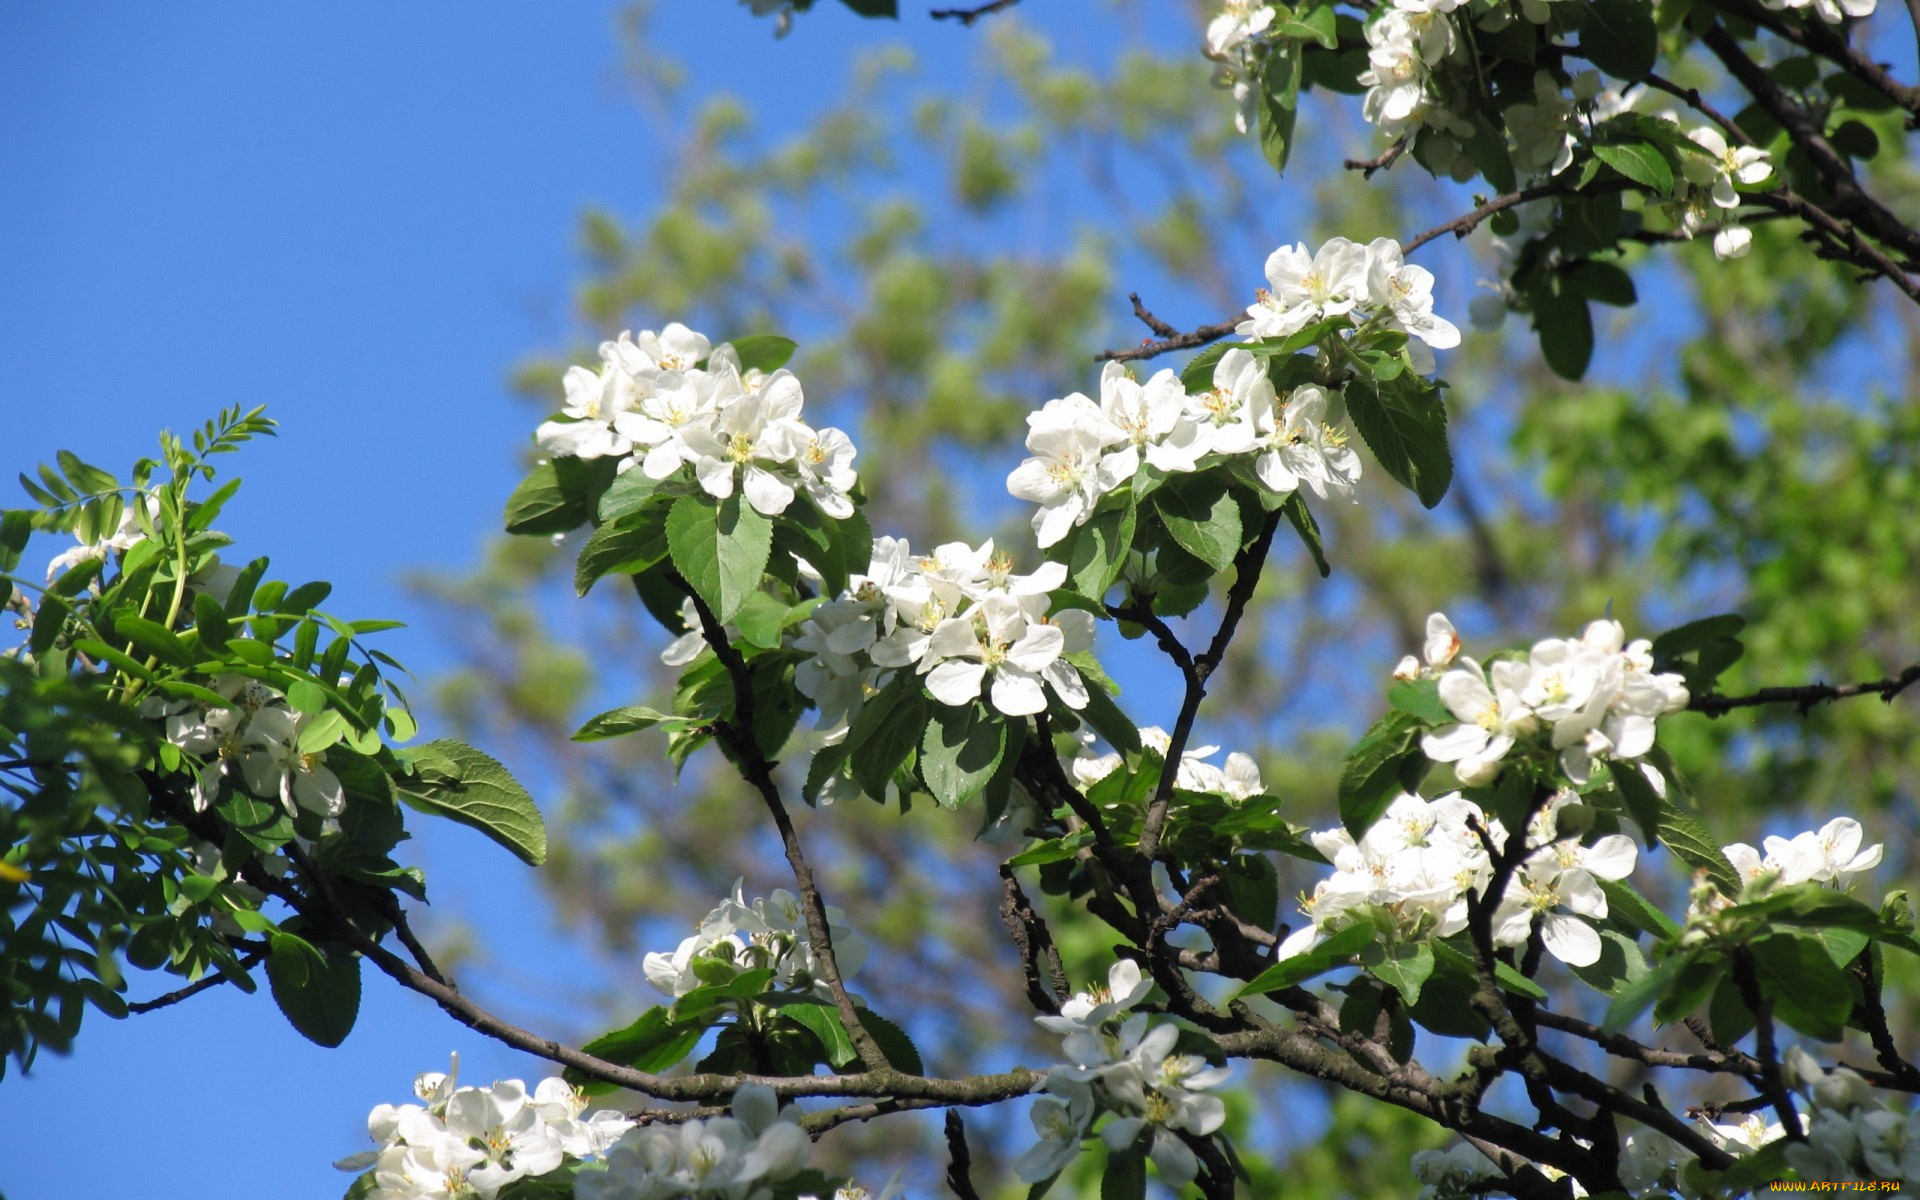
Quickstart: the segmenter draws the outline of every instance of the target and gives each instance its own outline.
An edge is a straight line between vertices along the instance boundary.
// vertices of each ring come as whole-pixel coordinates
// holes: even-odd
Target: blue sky
[[[7,477],[67,447],[116,472],[152,449],[159,429],[195,426],[224,405],[267,402],[283,433],[229,462],[249,483],[221,523],[247,554],[271,553],[278,577],[334,581],[333,610],[350,616],[424,616],[399,586],[404,571],[469,563],[514,482],[531,415],[504,387],[512,363],[569,335],[577,217],[590,201],[633,214],[648,204],[648,129],[622,89],[612,3],[533,5],[484,2],[394,5],[43,4],[0,7],[0,341],[0,443]],[[370,976],[359,1025],[342,1049],[325,1052],[294,1035],[267,998],[220,988],[181,1007],[118,1023],[92,1016],[71,1058],[43,1056],[31,1076],[0,1082],[0,1189],[11,1200],[117,1195],[334,1198],[348,1182],[329,1162],[364,1147],[367,1108],[405,1099],[412,1077],[461,1050],[468,1080],[543,1074],[543,1066],[467,1034],[424,1001]],[[833,96],[852,45],[893,33],[823,9],[780,44],[739,6],[665,4],[658,32],[686,61],[782,101],[789,122]],[[475,834],[440,826],[409,845],[440,901],[505,951],[550,954],[551,930],[524,868]],[[391,636],[388,648],[419,670],[443,664],[449,649],[418,629]],[[957,43],[959,30],[906,30]]]

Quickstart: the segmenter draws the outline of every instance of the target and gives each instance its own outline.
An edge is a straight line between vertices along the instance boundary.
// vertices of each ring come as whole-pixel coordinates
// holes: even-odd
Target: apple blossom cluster
[[[832,992],[817,974],[817,962],[805,930],[803,910],[797,897],[784,889],[776,889],[769,897],[746,900],[743,880],[702,920],[695,934],[683,940],[673,953],[651,952],[644,957],[643,970],[649,982],[664,994],[676,999],[713,980],[711,972],[726,974],[769,968],[774,971],[772,986],[785,991],[811,992],[829,999]],[[827,911],[837,965],[843,980],[852,977],[866,957],[867,945],[859,934],[838,924],[844,913],[830,906]]]
[[[623,1115],[606,1109],[585,1115],[585,1098],[559,1078],[544,1079],[530,1095],[521,1080],[496,1081],[491,1087],[458,1087],[458,1054],[449,1073],[427,1072],[415,1078],[414,1091],[421,1104],[377,1105],[369,1115],[368,1130],[380,1148],[340,1160],[335,1166],[356,1173],[372,1168],[373,1186],[365,1200],[490,1200],[515,1180],[551,1172],[569,1160],[588,1160],[603,1156],[634,1124]]]
[[[581,1171],[575,1178],[574,1195],[580,1200],[762,1200],[772,1194],[769,1185],[789,1178],[806,1168],[812,1143],[800,1124],[798,1110],[790,1106],[781,1109],[772,1088],[757,1083],[744,1085],[735,1093],[730,1116],[690,1120],[676,1126],[647,1125],[633,1127],[606,1151],[606,1170]]]
[[[1228,0],[1221,12],[1211,19],[1206,30],[1204,53],[1218,64],[1214,85],[1230,90],[1235,102],[1235,122],[1239,133],[1246,134],[1254,121],[1253,109],[1258,98],[1259,74],[1253,50],[1259,38],[1271,27],[1277,14],[1271,4],[1249,0]]]
[[[1092,516],[1102,497],[1130,481],[1144,464],[1166,474],[1194,472],[1235,457],[1248,457],[1261,484],[1277,494],[1287,495],[1305,484],[1323,499],[1330,491],[1351,497],[1362,468],[1344,433],[1324,423],[1329,394],[1316,384],[1301,385],[1282,400],[1276,393],[1263,362],[1244,349],[1229,349],[1215,364],[1212,390],[1190,397],[1172,370],[1162,370],[1142,385],[1121,363],[1109,362],[1103,371],[1099,404],[1080,393],[1052,400],[1028,417],[1027,458],[1007,478],[1011,495],[1040,505],[1031,522],[1041,549],[1055,545]]]
[[[1431,349],[1450,349],[1460,345],[1460,329],[1433,312],[1433,275],[1423,267],[1405,262],[1401,244],[1392,238],[1378,238],[1364,246],[1336,236],[1310,254],[1303,243],[1279,247],[1268,258],[1263,269],[1269,286],[1260,290],[1235,333],[1250,339],[1285,338],[1317,322],[1346,316],[1355,329],[1367,324],[1406,334],[1414,368],[1424,374],[1435,369]]]
[[[1502,824],[1456,792],[1429,800],[1413,794],[1401,794],[1357,842],[1340,827],[1310,834],[1311,843],[1334,865],[1334,873],[1298,902],[1310,924],[1290,935],[1276,951],[1276,960],[1305,953],[1334,933],[1370,922],[1390,944],[1451,935],[1467,928],[1469,895],[1484,894],[1493,874],[1487,845],[1504,852],[1508,835]],[[1590,921],[1604,920],[1610,910],[1600,882],[1627,879],[1638,858],[1632,838],[1613,833],[1588,844],[1561,831],[1561,811],[1580,802],[1572,791],[1561,791],[1531,819],[1526,833],[1528,853],[1509,879],[1492,919],[1494,942],[1501,947],[1525,946],[1538,925],[1545,950],[1570,966],[1585,967],[1599,961],[1603,942]]]
[[[1879,864],[1884,845],[1877,843],[1862,851],[1863,829],[1857,821],[1843,817],[1831,820],[1818,831],[1805,831],[1790,839],[1773,836],[1764,839],[1765,856],[1749,844],[1735,843],[1722,847],[1722,851],[1749,890],[1762,891],[1809,882],[1825,883],[1839,891],[1849,888],[1855,876]]]
[[[260,799],[278,801],[290,817],[304,809],[325,818],[338,817],[345,808],[345,794],[339,779],[326,765],[327,749],[344,735],[347,726],[336,714],[313,715],[292,710],[281,692],[257,680],[233,673],[213,679],[210,689],[232,701],[228,706],[210,707],[192,700],[150,695],[141,702],[141,716],[162,722],[165,740],[186,755],[202,761],[195,778],[193,802],[196,811],[205,812],[228,779]]]
[[[1017,1177],[1029,1183],[1050,1179],[1075,1159],[1099,1114],[1115,1114],[1098,1132],[1110,1152],[1123,1151],[1147,1138],[1147,1151],[1163,1179],[1177,1190],[1195,1178],[1199,1162],[1180,1134],[1206,1137],[1225,1123],[1225,1104],[1209,1091],[1227,1080],[1231,1070],[1190,1054],[1173,1053],[1180,1031],[1172,1022],[1152,1025],[1149,1013],[1128,1013],[1152,988],[1136,963],[1125,959],[1112,966],[1105,986],[1096,985],[1062,1004],[1059,1014],[1034,1018],[1046,1029],[1062,1035],[1065,1062],[1050,1067],[1030,1117],[1040,1140],[1015,1160]]]
[[[899,672],[911,668],[937,700],[949,706],[965,706],[984,697],[1005,716],[1026,716],[1046,710],[1048,689],[1071,709],[1083,708],[1088,698],[1085,683],[1066,656],[1092,648],[1094,619],[1085,611],[1071,609],[1048,615],[1048,595],[1066,581],[1066,567],[1048,562],[1030,575],[1014,575],[1012,557],[988,540],[976,548],[960,542],[943,544],[924,556],[914,556],[905,538],[876,537],[867,572],[851,575],[848,591],[815,607],[791,644],[811,656],[796,668],[796,686],[820,712],[811,740],[815,746],[838,743],[867,698]]]
[[[1184,750],[1176,776],[1176,786],[1183,790],[1220,795],[1239,803],[1264,793],[1264,785],[1257,765],[1248,754],[1236,751],[1229,754],[1223,767],[1204,761],[1220,751],[1217,745],[1207,745]],[[1087,734],[1079,754],[1067,764],[1076,783],[1083,791],[1124,765],[1123,756],[1113,752],[1098,756],[1090,754],[1091,734]],[[1171,748],[1171,737],[1160,726],[1145,726],[1138,731],[1142,745],[1154,750],[1164,758]]]
[[[1525,660],[1505,659],[1483,666],[1472,658],[1462,657],[1438,676],[1438,697],[1459,723],[1436,729],[1423,738],[1422,749],[1432,761],[1452,764],[1461,784],[1475,786],[1491,782],[1513,748],[1543,740],[1557,755],[1561,771],[1576,784],[1586,783],[1594,761],[1638,759],[1653,747],[1656,718],[1685,708],[1690,697],[1679,674],[1653,672],[1650,642],[1643,639],[1627,644],[1618,621],[1592,621],[1578,639],[1546,639],[1536,643]]]
[[[770,373],[743,367],[732,345],[713,346],[705,336],[675,322],[659,332],[626,333],[601,345],[598,371],[575,365],[564,376],[566,402],[560,415],[539,425],[535,436],[541,451],[557,456],[618,459],[621,472],[637,467],[656,482],[680,476],[686,467],[705,493],[724,500],[739,489],[754,509],[767,516],[782,514],[801,490],[830,518],[851,517],[855,446],[844,432],[833,428],[813,429],[802,420],[803,394],[799,380],[783,367]]]

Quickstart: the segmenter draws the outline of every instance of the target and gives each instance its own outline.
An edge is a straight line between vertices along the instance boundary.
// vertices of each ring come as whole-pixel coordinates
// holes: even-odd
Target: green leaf
[[[854,776],[866,794],[878,801],[885,801],[887,784],[908,753],[920,745],[927,718],[927,701],[918,676],[902,670],[880,692],[868,699],[854,719],[844,744],[854,764]]]
[[[1580,52],[1599,69],[1625,82],[1638,82],[1654,69],[1658,53],[1658,34],[1652,6],[1641,0],[1592,0],[1584,9],[1580,30]]]
[[[1562,279],[1577,292],[1592,301],[1618,307],[1633,306],[1637,301],[1637,293],[1631,277],[1625,270],[1613,263],[1587,259],[1576,263],[1563,273]]]
[[[1125,504],[1104,509],[1074,531],[1062,547],[1066,554],[1069,584],[1075,592],[1097,602],[1103,598],[1124,567],[1136,528],[1137,504],[1130,496]]]
[[[1292,986],[1333,969],[1349,965],[1353,957],[1375,943],[1379,933],[1371,923],[1363,921],[1331,935],[1312,949],[1276,963],[1260,973],[1237,993],[1239,997],[1270,992]]]
[[[1836,966],[1824,943],[1817,938],[1791,932],[1765,935],[1749,944],[1760,994],[1771,999],[1774,1017],[1807,1036],[1830,1042],[1841,1040],[1854,1003],[1854,991],[1842,967]]]
[[[575,457],[557,457],[534,469],[509,497],[504,514],[506,531],[512,534],[545,535],[568,532],[587,522],[592,514],[593,499],[612,477],[616,464],[608,458],[586,460]]]
[[[861,1023],[876,1046],[894,1068],[915,1075],[924,1074],[924,1069],[921,1057],[912,1041],[901,1027],[869,1009],[862,1009],[859,1014]]]
[[[1600,880],[1600,886],[1607,899],[1609,915],[1622,920],[1637,929],[1661,940],[1672,939],[1679,931],[1679,926],[1663,912],[1648,901],[1638,890],[1623,882]]]
[[[1719,844],[1698,820],[1665,798],[1660,801],[1659,840],[1692,867],[1706,870],[1709,876],[1727,896],[1737,896],[1741,890],[1739,877],[1720,849]]]
[[[1213,372],[1218,362],[1230,348],[1235,348],[1235,343],[1217,342],[1200,351],[1181,371],[1181,379],[1184,390],[1190,395],[1204,393],[1214,389]]]
[[[1646,959],[1634,941],[1616,930],[1606,929],[1600,931],[1602,947],[1599,959],[1591,965],[1568,968],[1581,980],[1603,994],[1612,995],[1625,985],[1645,974],[1648,969]]]
[[[1185,476],[1170,482],[1155,493],[1152,500],[1168,533],[1179,546],[1216,572],[1227,570],[1241,546],[1243,533],[1240,508],[1217,472]]]
[[[785,336],[770,334],[756,334],[735,339],[730,343],[743,371],[756,370],[770,373],[788,364],[798,344]],[[896,15],[890,11],[884,15]]]
[[[1233,911],[1241,920],[1262,930],[1272,930],[1279,920],[1279,880],[1272,860],[1261,854],[1237,854],[1226,860],[1223,878]]]
[[[1266,55],[1260,69],[1258,119],[1258,132],[1263,153],[1277,172],[1284,173],[1292,147],[1301,77],[1300,63],[1301,49],[1297,42],[1288,41],[1276,45]]]
[[[271,991],[278,1006],[296,1030],[315,1043],[329,1048],[342,1044],[356,1022],[361,990],[359,957],[329,943],[319,949],[293,934],[277,932],[270,935],[270,952],[265,964]]]
[[[772,521],[755,510],[737,493],[717,503],[704,494],[684,496],[673,505],[665,525],[674,567],[722,622],[730,621],[751,594],[758,590],[772,550]]]
[[[1011,867],[1038,865],[1062,861],[1075,856],[1080,851],[1094,841],[1091,829],[1084,829],[1040,842],[1009,858],[1005,864]]]
[[[17,567],[25,546],[33,531],[33,513],[29,510],[6,510],[0,513],[0,573],[11,572]]]
[[[680,1062],[691,1052],[708,1026],[703,1022],[674,1022],[667,1007],[654,1007],[644,1012],[629,1025],[588,1042],[582,1050],[600,1058],[650,1073],[660,1073]],[[570,1068],[562,1074],[564,1078],[591,1096],[616,1091],[615,1085],[593,1079]]]
[[[957,707],[936,703],[922,740],[919,761],[921,775],[938,804],[953,809],[979,792],[996,772],[1005,749],[1006,733],[1004,720],[977,702]]]
[[[755,590],[735,616],[733,623],[744,644],[762,649],[779,649],[790,609],[786,603],[772,594]]]
[[[1310,554],[1321,577],[1329,577],[1331,573],[1330,563],[1325,554],[1320,530],[1315,519],[1300,493],[1296,491],[1287,497],[1281,508],[1301,539]]]
[[[1720,614],[1695,620],[1660,634],[1652,640],[1651,649],[1656,660],[1672,660],[1688,653],[1704,650],[1719,642],[1736,639],[1747,623],[1745,618],[1737,614]]]
[[[1338,50],[1339,44],[1336,29],[1336,14],[1332,5],[1316,5],[1295,16],[1286,15],[1285,9],[1271,27],[1271,32],[1279,36],[1312,41],[1328,50]]]
[[[1109,1150],[1100,1185],[1100,1200],[1144,1200],[1146,1192],[1146,1171],[1147,1151],[1140,1138],[1133,1144],[1121,1150]]]
[[[1087,686],[1088,702],[1078,715],[1115,750],[1124,755],[1136,753],[1141,745],[1137,727],[1098,683],[1089,682]]]
[[[1434,508],[1446,494],[1452,478],[1452,461],[1447,442],[1447,415],[1437,387],[1408,372],[1388,382],[1357,375],[1345,386],[1349,417],[1374,456],[1391,477],[1415,493],[1426,508]]]
[[[1554,292],[1543,288],[1532,293],[1533,325],[1539,337],[1543,357],[1551,369],[1563,378],[1578,381],[1584,374],[1591,359],[1594,343],[1594,333],[1587,300],[1570,289]]]
[[[1625,804],[1629,813],[1642,830],[1643,839],[1649,850],[1658,844],[1661,832],[1660,821],[1663,800],[1636,761],[1622,760],[1611,764],[1610,773],[1614,788]]]
[[[1418,1002],[1423,986],[1434,970],[1435,960],[1431,943],[1421,940],[1396,946],[1389,949],[1383,947],[1379,961],[1367,963],[1366,968],[1370,974],[1396,989],[1409,1006]]]
[[[1688,956],[1676,955],[1657,964],[1645,974],[1629,982],[1615,993],[1602,1023],[1602,1030],[1609,1035],[1621,1032],[1661,998],[1692,961]]]
[[[115,633],[132,643],[135,649],[177,666],[193,666],[200,658],[175,633],[156,622],[133,616],[120,616],[114,623]]]
[[[1665,155],[1653,146],[1645,143],[1595,143],[1592,148],[1595,157],[1634,182],[1639,183],[1661,197],[1671,196],[1673,190],[1673,170]]]
[[[1420,725],[1417,719],[1406,713],[1391,710],[1371,727],[1344,759],[1339,789],[1339,804],[1343,824],[1356,841],[1363,837],[1400,791],[1399,759],[1415,747]]]
[[[836,1008],[817,997],[809,995],[774,994],[760,998],[762,1003],[803,1026],[817,1037],[826,1053],[828,1065],[838,1069],[857,1060],[857,1053]]]
[[[1388,688],[1388,701],[1392,708],[1414,717],[1431,726],[1450,725],[1455,719],[1438,695],[1438,680],[1433,678],[1421,679],[1397,681]]]
[[[497,760],[472,747],[454,740],[436,740],[411,749],[416,774],[394,780],[399,797],[418,810],[446,817],[479,830],[534,867],[543,864],[547,853],[547,837],[543,819],[531,796]]]
[[[575,566],[574,583],[577,595],[584,596],[599,579],[609,574],[633,575],[645,570],[667,557],[669,548],[665,515],[658,510],[649,510],[598,527],[580,550]]]
[[[615,521],[647,506],[658,494],[663,481],[656,481],[639,469],[630,469],[616,476],[601,496],[598,505],[598,517],[603,524]]]
[[[627,706],[602,713],[588,720],[570,739],[577,742],[591,742],[625,735],[658,726],[668,731],[686,728],[704,723],[701,718],[663,713],[646,706]]]

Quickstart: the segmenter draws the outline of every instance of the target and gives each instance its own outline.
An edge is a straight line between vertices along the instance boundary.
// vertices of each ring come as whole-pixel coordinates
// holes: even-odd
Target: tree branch
[[[1190,668],[1186,670],[1187,684],[1180,711],[1170,735],[1170,743],[1158,786],[1144,819],[1135,856],[1148,863],[1156,856],[1169,810],[1181,760],[1205,693],[1206,680],[1221,662],[1254,591],[1270,551],[1282,513],[1278,510],[1269,514],[1255,539],[1235,556],[1235,580],[1229,591],[1221,622],[1207,650],[1193,659]]]
[[[1060,1004],[1071,992],[1057,948],[1053,942],[1048,928],[1020,887],[1012,867],[1002,864],[998,870],[1004,887],[1000,914],[1020,955],[1028,997],[1036,1009],[1049,1015],[1058,1013]],[[1039,966],[1043,958],[1048,969],[1048,980],[1042,980]]]
[[[232,982],[226,973],[214,973],[181,988],[146,1001],[132,1002],[126,1006],[129,1013],[142,1014],[174,1005],[217,986]],[[250,969],[265,958],[267,951],[264,946],[249,951],[238,959],[238,965],[243,970]]]
[[[989,0],[991,1],[972,8],[935,9],[929,14],[933,20],[955,20],[965,27],[969,27],[984,17],[1014,7],[1021,0]]]
[[[1767,687],[1750,694],[1738,696],[1707,695],[1692,697],[1688,709],[1715,717],[1735,709],[1772,704],[1793,704],[1802,716],[1818,704],[1861,695],[1877,695],[1888,704],[1902,692],[1920,681],[1920,662],[1906,668],[1897,676],[1876,681],[1838,685],[1818,683],[1808,685]]]
[[[705,638],[727,671],[734,688],[735,716],[718,724],[715,731],[732,752],[748,782],[760,793],[776,826],[797,887],[816,968],[829,989],[842,1022],[862,1062],[872,1073],[892,1070],[885,1055],[862,1024],[838,968],[825,907],[796,832],[772,774],[772,766],[762,752],[754,735],[752,684],[745,661],[727,637],[723,624],[697,591],[677,572],[668,572],[668,579],[688,596],[695,607]]]
[[[964,1124],[957,1110],[947,1109],[944,1121],[944,1130],[950,1156],[946,1179],[947,1184],[959,1200],[981,1200],[970,1178],[971,1158],[967,1142]]]

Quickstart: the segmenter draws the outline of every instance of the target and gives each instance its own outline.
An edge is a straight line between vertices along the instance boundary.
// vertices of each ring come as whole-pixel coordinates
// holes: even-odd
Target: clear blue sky
[[[648,206],[648,129],[622,90],[612,4],[343,2],[330,4],[18,4],[0,8],[0,419],[4,478],[67,447],[115,471],[152,450],[159,428],[195,425],[226,404],[268,402],[283,434],[232,461],[249,484],[221,522],[247,554],[272,553],[279,577],[332,579],[335,612],[422,618],[398,582],[403,571],[469,563],[515,479],[531,416],[503,385],[515,359],[569,335],[577,216],[589,201],[634,214]],[[494,1048],[370,972],[359,1025],[342,1049],[324,1052],[294,1035],[268,998],[219,989],[178,1008],[119,1023],[91,1016],[72,1058],[43,1057],[31,1076],[0,1081],[0,1189],[9,1199],[338,1197],[349,1179],[328,1164],[364,1147],[367,1108],[406,1099],[412,1077],[460,1049],[469,1081],[543,1074],[543,1064]],[[662,4],[658,36],[709,81],[719,78],[776,121],[796,121],[832,96],[854,46],[899,32],[956,47],[978,39],[918,17],[897,30],[864,26],[825,4],[784,42],[731,2]],[[439,900],[505,953],[551,954],[550,932],[524,868],[475,834],[441,826],[410,843]],[[417,629],[387,644],[417,670],[443,664],[448,649]]]

